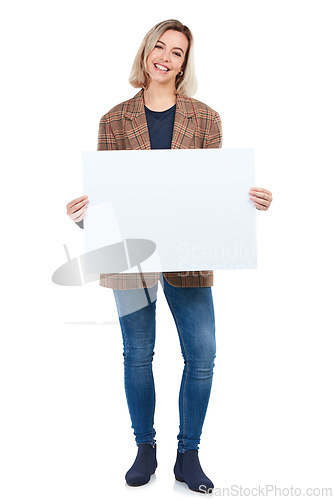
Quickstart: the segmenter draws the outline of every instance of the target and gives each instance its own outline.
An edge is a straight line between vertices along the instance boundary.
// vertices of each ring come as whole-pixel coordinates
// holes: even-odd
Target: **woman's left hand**
[[[253,187],[252,187],[249,192],[250,196],[250,199],[252,199],[257,209],[266,211],[270,207],[272,200],[273,202],[272,193],[268,190],[263,188]]]

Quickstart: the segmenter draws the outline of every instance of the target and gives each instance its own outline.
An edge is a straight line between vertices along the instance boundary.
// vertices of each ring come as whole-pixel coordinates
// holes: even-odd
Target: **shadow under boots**
[[[130,486],[140,486],[145,484],[149,482],[151,476],[155,471],[157,467],[156,452],[156,448],[157,444],[155,441],[155,447],[149,443],[139,443],[136,458],[131,468],[127,472],[125,476],[126,483]]]

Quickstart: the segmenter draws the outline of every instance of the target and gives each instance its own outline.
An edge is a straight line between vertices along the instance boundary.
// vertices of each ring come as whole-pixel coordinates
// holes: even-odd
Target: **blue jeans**
[[[178,451],[183,452],[189,449],[199,449],[200,438],[211,391],[214,362],[216,355],[215,324],[214,308],[211,287],[175,287],[169,284],[161,272],[160,279],[166,299],[174,319],[177,329],[184,362],[184,367],[179,395],[179,413],[180,421],[178,438]],[[155,340],[155,317],[158,282],[154,287],[130,290],[113,290],[115,298],[123,339],[124,372],[125,392],[135,437],[136,444],[143,443],[155,444],[154,414],[155,408],[155,388],[152,368]],[[169,369],[173,369],[172,362]]]

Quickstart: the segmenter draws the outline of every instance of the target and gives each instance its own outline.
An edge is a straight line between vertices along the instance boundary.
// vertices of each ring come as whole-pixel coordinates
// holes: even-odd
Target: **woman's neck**
[[[155,86],[152,84],[155,82],[151,82],[148,89],[145,89],[143,95],[144,99],[144,103],[150,110],[155,111],[163,111],[170,108],[176,103],[177,99],[174,87],[164,87],[161,85]]]

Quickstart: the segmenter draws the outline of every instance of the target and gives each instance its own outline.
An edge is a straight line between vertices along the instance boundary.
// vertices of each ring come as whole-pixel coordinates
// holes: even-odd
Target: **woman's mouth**
[[[169,68],[167,68],[162,65],[161,65],[154,63],[154,65],[157,71],[163,73],[167,73],[169,70]]]

